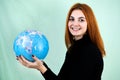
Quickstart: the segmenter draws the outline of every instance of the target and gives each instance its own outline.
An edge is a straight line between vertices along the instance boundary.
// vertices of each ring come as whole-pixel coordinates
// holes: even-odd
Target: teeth
[[[76,30],[74,31],[79,30],[82,29],[77,27],[72,27],[72,30]]]

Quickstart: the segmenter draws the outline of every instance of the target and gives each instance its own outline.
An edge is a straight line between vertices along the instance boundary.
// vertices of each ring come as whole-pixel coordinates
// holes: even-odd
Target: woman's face
[[[73,10],[69,18],[68,25],[68,27],[70,32],[73,36],[75,40],[81,39],[86,32],[87,30],[87,22],[85,16],[81,10],[77,9],[78,10]]]

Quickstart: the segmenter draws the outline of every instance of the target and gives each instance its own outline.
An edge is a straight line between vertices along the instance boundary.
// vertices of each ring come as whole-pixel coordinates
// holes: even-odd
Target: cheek
[[[85,27],[85,32],[87,32],[87,27]]]
[[[68,22],[68,27],[69,27],[73,24],[71,22]]]
[[[84,31],[86,34],[87,30],[87,26],[85,26]]]
[[[85,23],[81,25],[83,28],[87,30],[87,23]]]

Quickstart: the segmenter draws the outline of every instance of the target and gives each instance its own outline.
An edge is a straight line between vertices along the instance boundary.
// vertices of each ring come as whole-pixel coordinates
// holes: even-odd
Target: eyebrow
[[[68,17],[71,18],[75,18],[72,16]]]
[[[84,18],[85,20],[85,17],[78,17],[80,18]]]
[[[84,18],[85,20],[85,17],[78,17],[78,19]],[[70,16],[70,18],[75,18],[72,16]]]

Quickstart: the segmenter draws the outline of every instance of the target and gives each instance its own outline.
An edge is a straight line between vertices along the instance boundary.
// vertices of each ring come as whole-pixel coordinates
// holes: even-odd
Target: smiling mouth
[[[81,29],[80,27],[71,27],[71,28],[73,31],[77,31]]]

